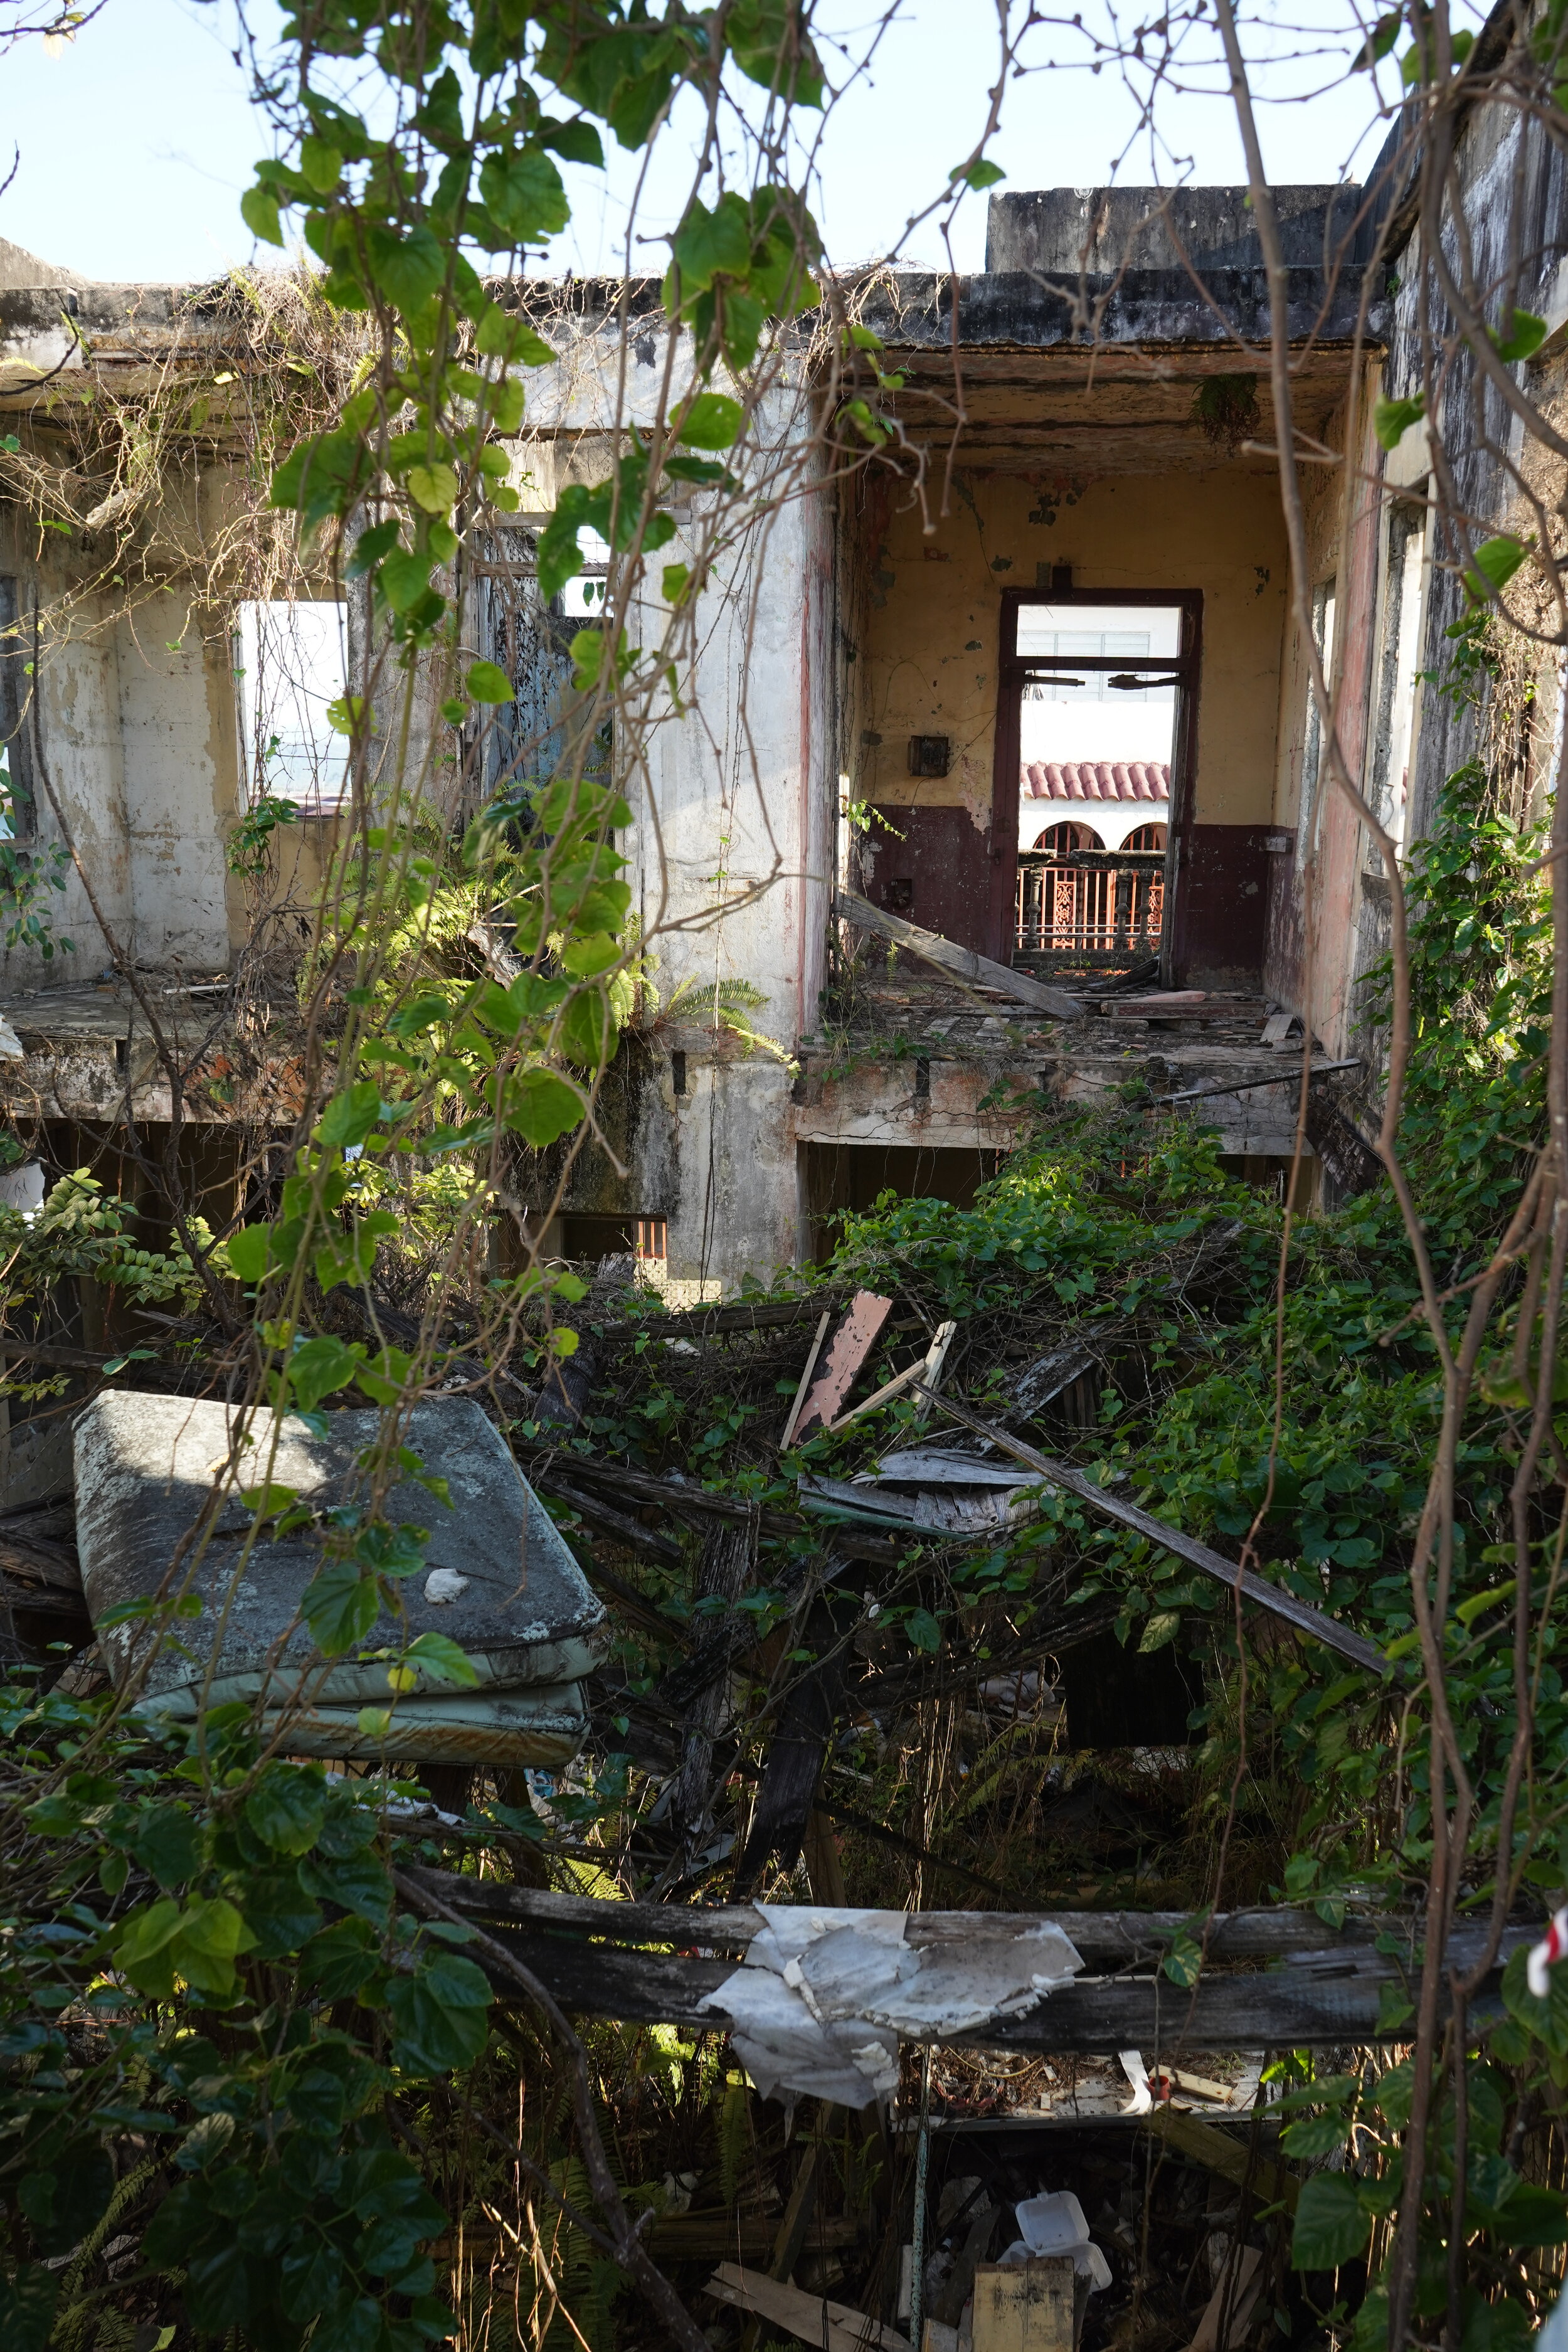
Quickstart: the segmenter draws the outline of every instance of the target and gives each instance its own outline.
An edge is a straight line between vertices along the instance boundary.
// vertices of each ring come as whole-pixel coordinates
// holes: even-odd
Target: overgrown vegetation
[[[580,2037],[527,1971],[448,1914],[423,1864],[603,1895],[699,1895],[722,1885],[743,1850],[770,1743],[793,1698],[830,1671],[839,1700],[814,1817],[754,1859],[752,1884],[856,1902],[970,1899],[1009,1909],[1159,1905],[1187,1916],[1165,1965],[1185,1989],[1213,1913],[1239,1903],[1410,1918],[1440,1953],[1453,1920],[1478,1924],[1440,2040],[1436,1964],[1392,1985],[1384,2021],[1411,2053],[1274,2063],[1287,2159],[1306,2168],[1272,2326],[1294,2345],[1447,2336],[1449,2352],[1522,2338],[1553,2284],[1552,2250],[1568,2242],[1557,2128],[1568,2078],[1568,1990],[1529,1994],[1516,1953],[1502,2016],[1466,2017],[1509,1918],[1534,1916],[1566,1882],[1559,1314],[1566,1222],[1552,901],[1563,889],[1563,817],[1548,843],[1508,765],[1480,750],[1414,855],[1375,1022],[1394,1040],[1386,1164],[1405,1191],[1304,1222],[1235,1182],[1203,1136],[1138,1102],[1044,1116],[973,1210],[889,1201],[846,1225],[834,1263],[794,1286],[810,1307],[853,1284],[896,1303],[872,1381],[958,1323],[946,1378],[985,1417],[1009,1412],[1017,1374],[1057,1341],[1093,1353],[1069,1408],[1047,1401],[1035,1436],[1359,1629],[1383,1649],[1386,1677],[1341,1672],[1059,1493],[982,1542],[894,1541],[868,1571],[800,1508],[802,1475],[847,1479],[903,1436],[931,1431],[906,1400],[782,1454],[809,1315],[729,1339],[673,1334],[650,1301],[542,1263],[505,1205],[521,1154],[570,1156],[594,1135],[604,1082],[629,1022],[653,998],[658,929],[631,921],[624,786],[656,726],[688,707],[700,599],[724,558],[801,487],[804,444],[776,427],[808,335],[825,414],[813,455],[842,470],[889,447],[889,377],[822,270],[791,124],[827,95],[803,12],[736,0],[713,16],[422,6],[382,17],[336,0],[289,19],[266,79],[281,153],[259,168],[246,215],[263,238],[297,227],[320,270],[222,293],[236,339],[262,353],[240,437],[271,528],[233,512],[214,593],[352,583],[371,625],[367,671],[339,711],[352,794],[324,882],[280,952],[298,1116],[247,1171],[248,1214],[216,1236],[187,1199],[155,1237],[89,1171],[58,1184],[36,1217],[0,1210],[17,1403],[47,1403],[52,1306],[82,1280],[118,1307],[181,1309],[159,1370],[240,1409],[211,1508],[163,1590],[132,1607],[169,1644],[202,1602],[192,1582],[220,1506],[243,1514],[249,1573],[299,1497],[246,1458],[244,1423],[319,1424],[347,1402],[381,1414],[300,1613],[321,1654],[342,1657],[426,1563],[424,1531],[388,1517],[404,1475],[442,1487],[406,1442],[414,1402],[453,1380],[486,1399],[618,1614],[594,1736],[561,1785],[514,1772],[470,1777],[457,1812],[389,1770],[340,1777],[268,1748],[247,1702],[207,1707],[187,1732],[142,1713],[89,1655],[13,1662],[0,1705],[6,2344],[118,2352],[179,2338],[374,2352],[459,2335],[592,2351],[654,2331],[705,2342],[631,2216],[677,2220],[694,2184],[711,2210],[758,2222],[780,2203],[787,2146],[713,2037],[597,2024]],[[469,568],[515,513],[528,372],[552,365],[548,315],[470,257],[514,265],[565,223],[558,160],[643,149],[680,92],[708,109],[662,301],[689,331],[650,424],[619,436],[609,472],[563,486],[532,552],[547,601],[577,574],[592,530],[612,550],[602,612],[572,636],[570,692],[543,747],[500,742],[514,682],[464,637]],[[63,598],[154,593],[173,481],[194,494],[224,381],[58,423],[4,449],[4,478],[41,529],[114,530],[110,562]],[[1065,1752],[1058,1702],[1090,1640],[1182,1661],[1192,1745],[1090,1769]],[[828,2134],[848,2289],[886,2309],[906,2185],[874,2137]],[[1506,700],[1507,621],[1487,617],[1526,560],[1524,536],[1470,546],[1459,686],[1486,709]],[[679,1471],[650,1546],[580,1489],[595,1465],[626,1477]],[[132,953],[100,922],[178,1104],[193,1064]],[[229,847],[258,904],[294,803],[262,792]],[[701,1634],[726,1631],[727,1703],[699,1721],[676,1678]],[[741,1505],[751,1547],[736,1590],[710,1576],[704,1507]],[[388,1675],[472,1681],[473,1663],[437,1635],[395,1648]],[[7,897],[42,940],[47,860],[5,852]],[[752,130],[748,185],[709,185],[733,107]],[[96,912],[34,716],[31,772]],[[1233,441],[1257,409],[1215,378],[1200,414]],[[708,1009],[742,1045],[756,992],[716,980]],[[586,1402],[563,1430],[545,1377],[595,1366]],[[1561,10],[1525,61],[1538,83],[1562,45]],[[703,495],[678,561],[675,487]]]

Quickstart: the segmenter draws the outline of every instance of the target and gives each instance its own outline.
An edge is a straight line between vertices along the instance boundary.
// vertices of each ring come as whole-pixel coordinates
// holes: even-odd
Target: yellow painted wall
[[[1100,478],[1074,493],[1014,475],[962,475],[947,518],[927,540],[918,506],[892,515],[879,546],[872,531],[864,552],[871,602],[859,654],[861,724],[849,746],[855,797],[871,803],[965,805],[982,829],[990,816],[1001,590],[1037,585],[1037,566],[1071,562],[1078,589],[1199,589],[1205,597],[1195,819],[1207,824],[1268,824],[1273,815],[1282,636],[1287,606],[1288,559],[1276,478],[1270,469],[1237,463],[1201,472]],[[953,739],[952,769],[940,782],[909,776],[906,742],[911,733],[944,733]]]

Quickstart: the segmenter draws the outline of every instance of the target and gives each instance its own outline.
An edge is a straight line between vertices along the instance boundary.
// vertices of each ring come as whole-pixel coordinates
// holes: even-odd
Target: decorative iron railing
[[[1039,850],[1019,853],[1015,947],[1016,959],[1080,969],[1110,968],[1159,952],[1163,920],[1164,851]]]

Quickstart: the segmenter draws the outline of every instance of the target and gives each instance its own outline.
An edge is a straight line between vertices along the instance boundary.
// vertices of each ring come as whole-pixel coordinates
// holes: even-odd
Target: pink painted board
[[[852,1383],[870,1352],[891,1307],[892,1300],[864,1290],[858,1292],[824,1348],[812,1385],[794,1431],[793,1441],[798,1444],[816,1427],[835,1420]]]

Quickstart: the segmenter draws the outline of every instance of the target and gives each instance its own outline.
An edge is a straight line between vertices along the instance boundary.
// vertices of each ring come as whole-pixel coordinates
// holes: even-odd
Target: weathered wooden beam
[[[680,1566],[685,1559],[679,1546],[669,1538],[642,1527],[600,1498],[584,1494],[556,1473],[549,1480],[549,1490],[592,1525],[626,1549],[646,1552],[673,1566]]]
[[[1173,1554],[1370,1673],[1386,1677],[1393,1670],[1378,1645],[1292,1594],[1234,1563],[1199,1541],[1169,1526],[1135,1505],[1113,1496],[1069,1465],[1040,1454],[1006,1431],[985,1421],[957,1402],[916,1383],[916,1392],[978,1435],[1079,1499],[1096,1513],[1131,1529]]]
[[[1050,2054],[1138,2049],[1148,2061],[1163,2052],[1373,2043],[1407,2038],[1408,2026],[1380,2026],[1381,1995],[1393,1977],[1392,1964],[1373,1954],[1367,1966],[1332,1974],[1308,1968],[1206,1977],[1190,1992],[1158,1979],[1079,1980],[1057,1991],[1024,2016],[996,2020],[973,2033],[952,2037],[956,2045]],[[613,1949],[563,1937],[503,1929],[501,1937],[567,2011],[634,2022],[664,2022],[692,2032],[728,2030],[731,2021],[721,2006],[701,2007],[705,1996],[718,1992],[733,1970],[733,1961]],[[1478,2027],[1500,2011],[1500,1970],[1494,1970],[1468,2008],[1469,2021]]]
[[[1089,1976],[1060,1990],[1022,2017],[996,2021],[964,2039],[980,2047],[1049,2053],[1197,2050],[1367,2042],[1400,2039],[1408,2029],[1379,2027],[1383,1991],[1420,1965],[1420,1922],[1384,1916],[1329,1927],[1310,1912],[1281,1907],[1217,1916],[1209,1927],[1206,1972],[1190,1991],[1159,1976]],[[453,1908],[486,1921],[569,2010],[636,2022],[666,2022],[694,2030],[724,2030],[728,2017],[699,2004],[721,1986],[763,1922],[751,1903],[703,1906],[612,1902],[426,1869],[409,1869],[407,1876]],[[910,1913],[905,1933],[915,1947],[963,1944],[983,1927],[1058,1926],[1096,1971],[1147,1965],[1193,1926],[1190,1914],[1120,1912],[1015,1915],[970,1911]],[[1473,2013],[1478,2023],[1498,2011],[1501,1964],[1516,1947],[1539,1936],[1538,1926],[1518,1923],[1505,1930],[1499,1958]],[[1472,1969],[1485,1949],[1487,1929],[1469,1924],[1455,1931],[1446,1953],[1448,1968]],[[1264,1971],[1215,1967],[1260,1958],[1285,1963]],[[1403,1941],[1398,1956],[1377,1948],[1393,1932]],[[625,1948],[640,1941],[671,1948],[655,1951]],[[615,1937],[615,1946],[585,1940],[594,1934]]]
[[[1294,2213],[1301,2187],[1299,2177],[1257,2155],[1245,2140],[1218,2129],[1211,2123],[1162,2104],[1154,2106],[1143,2118],[1143,2126],[1189,2158],[1241,2187],[1249,2187],[1259,2203],[1282,2202]]]
[[[873,933],[934,967],[1007,996],[1025,1006],[1061,1022],[1073,1022],[1085,1018],[1085,1007],[1070,995],[894,916],[851,893],[839,892],[834,902],[835,913],[858,929]]]
[[[679,1949],[744,1948],[764,1924],[753,1904],[691,1905],[614,1901],[422,1867],[410,1867],[405,1874],[448,1904],[473,1916],[563,1934],[606,1937],[618,1945],[672,1944]],[[1422,1931],[1418,1918],[1396,1914],[1349,1918],[1336,1929],[1309,1909],[1281,1906],[1216,1914],[1208,1927],[1207,1958],[1211,1964],[1257,1958],[1300,1959],[1320,1975],[1342,1958],[1347,1967],[1391,1976],[1394,1961],[1376,1949],[1379,1938],[1398,1936],[1405,1966],[1419,1966]],[[1049,1925],[1059,1927],[1089,1965],[1115,1969],[1149,1959],[1195,1930],[1191,1912],[1073,1911],[1016,1914],[966,1909],[915,1911],[907,1915],[905,1935],[913,1947],[966,1942],[980,1927],[1025,1929]],[[1449,1939],[1449,1961],[1468,1966],[1484,1948],[1484,1928],[1466,1925]],[[1541,1934],[1539,1926],[1520,1923],[1504,1930],[1503,1951]],[[1168,1987],[1168,1999],[1184,1998]]]
[[[595,1334],[605,1347],[615,1349],[635,1343],[638,1339],[659,1339],[681,1338],[695,1341],[711,1337],[780,1328],[816,1319],[824,1307],[837,1307],[843,1301],[838,1292],[817,1291],[783,1301],[736,1302],[654,1315],[595,1328]]]

